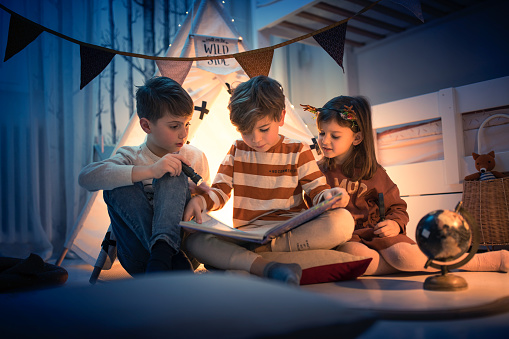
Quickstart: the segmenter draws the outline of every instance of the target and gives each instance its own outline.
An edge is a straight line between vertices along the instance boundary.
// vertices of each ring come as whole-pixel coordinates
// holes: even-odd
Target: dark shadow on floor
[[[352,281],[337,283],[338,286],[362,290],[390,290],[394,291],[413,290],[422,290],[423,286],[423,283],[419,281],[405,281],[394,279],[370,279],[368,280],[360,280]]]

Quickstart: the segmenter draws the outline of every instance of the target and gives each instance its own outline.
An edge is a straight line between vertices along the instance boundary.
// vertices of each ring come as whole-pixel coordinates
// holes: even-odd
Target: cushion
[[[349,280],[355,279],[363,274],[368,267],[372,259],[368,257],[361,257],[346,253],[333,250],[308,250],[310,251],[288,252],[265,252],[259,254],[264,258],[270,261],[275,261],[283,263],[298,263],[303,269],[300,285],[304,285]]]

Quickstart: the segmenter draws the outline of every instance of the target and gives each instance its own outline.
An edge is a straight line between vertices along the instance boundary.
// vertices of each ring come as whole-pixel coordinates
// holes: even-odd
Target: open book
[[[340,193],[300,213],[289,219],[268,228],[263,226],[251,228],[247,231],[240,230],[229,226],[213,218],[207,214],[203,215],[201,224],[196,223],[194,220],[190,221],[181,221],[179,225],[185,228],[214,234],[228,237],[244,241],[248,241],[263,244],[267,243],[272,239],[316,217],[332,207],[334,203],[338,201],[341,197]]]

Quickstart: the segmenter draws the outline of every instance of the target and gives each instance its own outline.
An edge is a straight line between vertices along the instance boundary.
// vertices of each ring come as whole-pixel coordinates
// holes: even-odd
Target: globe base
[[[424,289],[428,290],[441,291],[458,291],[467,289],[468,285],[466,281],[463,277],[451,274],[443,274],[439,275],[431,276],[426,279],[424,283]]]

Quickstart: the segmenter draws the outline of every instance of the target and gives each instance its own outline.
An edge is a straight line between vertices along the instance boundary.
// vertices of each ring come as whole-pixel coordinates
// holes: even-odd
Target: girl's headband
[[[313,118],[316,119],[316,118],[321,111],[325,109],[332,110],[338,112],[340,117],[344,120],[349,121],[352,123],[352,128],[354,127],[358,127],[358,125],[356,121],[356,114],[354,110],[353,109],[353,105],[349,106],[344,105],[343,109],[339,110],[332,108],[316,108],[310,105],[304,105],[300,104],[306,112],[307,111],[311,112],[314,116]]]

